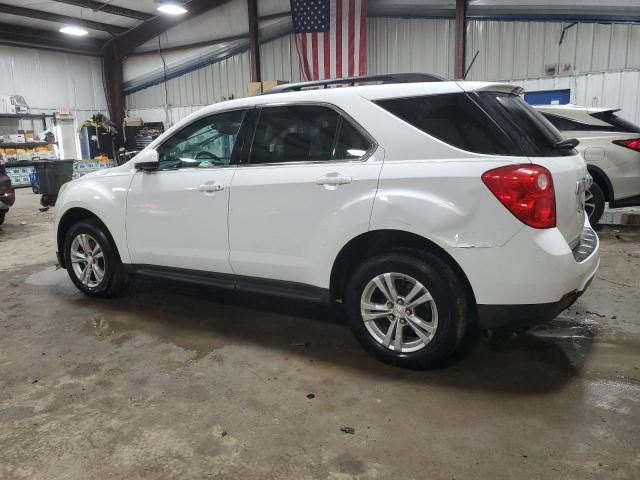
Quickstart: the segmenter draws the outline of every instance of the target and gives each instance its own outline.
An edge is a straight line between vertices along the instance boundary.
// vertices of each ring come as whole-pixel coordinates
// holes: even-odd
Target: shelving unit
[[[54,127],[56,124],[56,119],[54,114],[0,114],[0,119],[4,119],[25,120],[31,120],[35,122],[37,120],[41,120],[43,130],[47,130],[47,119],[52,119]]]
[[[56,118],[54,114],[0,114],[0,134],[4,135],[12,133],[17,133],[18,130],[26,130],[21,122],[26,121],[30,121],[31,125],[31,130],[40,131],[53,130],[57,124]],[[14,187],[30,186],[29,176],[33,170],[34,159],[30,160],[25,160],[9,161],[4,164],[7,173],[11,179]],[[49,145],[58,145],[57,141],[51,142],[42,141],[22,142],[0,142],[0,148],[5,149],[32,149]],[[41,128],[36,128],[38,122],[41,122]],[[5,125],[11,121],[9,128]]]
[[[50,145],[57,145],[57,142],[52,142],[38,141],[36,142],[13,143],[5,142],[0,142],[0,148],[33,148],[45,146]]]

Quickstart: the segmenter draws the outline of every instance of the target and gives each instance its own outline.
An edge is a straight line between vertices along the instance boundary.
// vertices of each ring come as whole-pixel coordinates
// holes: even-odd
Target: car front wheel
[[[64,247],[65,264],[69,275],[76,287],[84,293],[91,296],[106,297],[115,295],[123,290],[127,281],[126,273],[114,246],[101,225],[95,220],[82,220],[71,227],[65,236]]]
[[[422,369],[443,366],[449,362],[464,336],[467,323],[467,302],[465,293],[454,271],[437,256],[426,252],[420,252],[415,254],[394,252],[376,256],[366,261],[355,271],[348,284],[345,296],[346,311],[350,325],[356,337],[368,352],[384,362],[407,368]]]

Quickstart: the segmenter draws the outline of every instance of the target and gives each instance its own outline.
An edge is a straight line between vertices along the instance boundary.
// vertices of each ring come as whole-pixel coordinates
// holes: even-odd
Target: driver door
[[[239,153],[235,147],[245,113],[243,109],[213,115],[199,119],[175,133],[157,148],[159,156],[159,168],[154,171],[140,171],[135,174],[127,199],[126,226],[129,251],[133,263],[137,264],[224,273],[232,273],[229,261],[229,247],[227,221],[230,184],[236,168],[236,158]]]

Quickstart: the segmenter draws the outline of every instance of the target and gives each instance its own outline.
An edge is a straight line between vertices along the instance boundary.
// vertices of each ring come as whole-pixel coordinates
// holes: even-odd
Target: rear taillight
[[[13,195],[15,192],[13,188],[11,187],[6,187],[3,193],[6,195]]]
[[[617,140],[613,141],[613,143],[630,149],[636,151],[640,152],[640,138],[633,138],[635,139]]]
[[[506,166],[490,170],[482,174],[482,180],[489,189],[497,198],[514,216],[527,225],[536,228],[552,228],[556,226],[556,211],[555,194],[552,176],[550,172],[543,166],[528,164]]]

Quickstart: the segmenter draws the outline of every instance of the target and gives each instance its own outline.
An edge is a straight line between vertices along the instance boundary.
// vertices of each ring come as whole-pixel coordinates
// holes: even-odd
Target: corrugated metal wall
[[[33,111],[40,112],[49,112],[64,106],[87,116],[94,112],[106,112],[106,100],[104,91],[101,60],[96,57],[45,51],[28,48],[0,45],[0,94],[18,94],[23,96]]]
[[[595,96],[600,105],[624,108],[623,112],[626,117],[640,122],[640,108],[636,97],[630,98],[630,91],[637,96],[640,67],[640,24],[603,24],[581,23],[567,29],[563,41],[559,44],[563,29],[570,23],[554,22],[495,21],[473,20],[468,23],[467,64],[477,50],[481,51],[467,78],[477,80],[519,80],[529,90],[545,89],[541,85],[553,84],[562,85],[570,84],[576,102],[591,105]],[[368,18],[368,72],[372,73],[429,71],[452,79],[454,67],[454,20],[440,19]],[[249,78],[247,52],[167,82],[169,113],[147,110],[146,119],[150,116],[172,123],[182,118],[182,112],[194,110],[190,106],[207,104],[232,96],[244,96]],[[300,81],[298,58],[289,35],[261,44],[261,62],[263,78]],[[160,84],[127,96],[129,108],[140,110],[164,106],[164,85]],[[554,66],[559,74],[545,77],[547,66]]]
[[[571,89],[571,102],[579,105],[588,106],[621,108],[620,115],[640,125],[640,71],[635,71],[623,71],[603,73],[591,73],[572,76],[515,80],[511,82],[517,84],[529,91]]]
[[[469,21],[467,27],[467,66],[478,50],[478,56],[469,73],[468,79],[477,80],[501,80],[519,78],[535,78],[544,76],[547,66],[556,67],[556,75],[566,75],[628,69],[640,69],[640,24],[613,24],[579,23],[567,29],[561,45],[559,44],[563,29],[571,23],[508,21]]]
[[[139,108],[158,107],[167,105],[174,106],[206,105],[227,99],[245,96],[248,82],[250,77],[248,52],[244,52],[221,61],[190,72],[184,75],[134,93],[127,96],[127,104],[129,108]]]
[[[393,72],[426,72],[438,74],[446,78],[453,78],[454,72],[454,21],[446,19],[369,18],[368,25],[367,70],[369,74],[379,74]]]
[[[262,78],[266,80],[284,80],[292,82],[297,82],[301,81],[300,68],[297,54],[291,35],[286,35],[277,39],[261,44],[260,48],[261,70]]]
[[[226,99],[245,96],[250,77],[248,52],[244,52],[217,63],[207,66],[166,82],[167,89],[165,93],[164,83],[139,91],[127,96],[128,115],[133,116],[140,116],[146,121],[162,121],[170,125],[203,106]],[[283,80],[294,82],[301,80],[298,59],[289,35],[261,44],[261,65],[263,78]],[[168,108],[165,107],[165,94],[168,98]]]

